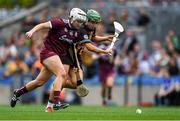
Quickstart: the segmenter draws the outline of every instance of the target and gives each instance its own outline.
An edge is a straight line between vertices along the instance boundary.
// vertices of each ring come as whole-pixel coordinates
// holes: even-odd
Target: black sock
[[[22,88],[17,90],[16,93],[17,97],[19,97],[24,94],[28,92],[27,88],[26,87],[25,85],[23,88],[22,86]]]
[[[111,100],[112,98],[111,91],[112,93],[112,87],[108,87],[108,100]]]
[[[106,105],[106,90],[104,89],[102,89],[102,95],[101,93],[102,99],[102,104],[105,105]]]
[[[102,90],[102,98],[105,99],[106,97],[106,90]]]
[[[60,100],[59,95],[60,95],[60,91],[54,91],[54,103],[57,104],[58,104]]]

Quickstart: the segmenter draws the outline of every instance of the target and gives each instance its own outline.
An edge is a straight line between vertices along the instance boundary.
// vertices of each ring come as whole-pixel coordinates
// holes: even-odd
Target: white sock
[[[53,107],[54,103],[52,103],[48,101],[47,107]]]

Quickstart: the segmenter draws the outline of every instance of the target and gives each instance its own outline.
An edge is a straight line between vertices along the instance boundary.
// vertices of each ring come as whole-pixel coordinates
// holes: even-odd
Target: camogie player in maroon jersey
[[[68,51],[69,47],[69,43],[74,43],[79,40],[81,40],[81,37],[79,29],[80,29],[82,25],[86,20],[86,13],[80,9],[78,8],[73,8],[70,13],[70,19],[67,20],[63,19],[53,19],[47,22],[36,25],[33,29],[26,33],[27,38],[31,38],[34,33],[40,30],[49,28],[49,30],[48,34],[44,41],[44,43],[42,49],[40,53],[40,59],[43,66],[39,74],[36,78],[36,79],[28,83],[23,87],[15,90],[13,96],[11,100],[11,107],[15,107],[16,104],[19,99],[20,96],[36,88],[41,86],[46,82],[47,82],[52,75],[55,75],[56,77],[54,81],[53,92],[53,100],[54,106],[57,110],[59,108],[57,107],[62,107],[60,103],[59,104],[60,100],[59,97],[62,87],[62,86],[65,82],[67,77],[67,73],[69,72],[70,65],[73,63],[70,56]],[[107,50],[102,51],[105,53],[109,53],[111,51]]]

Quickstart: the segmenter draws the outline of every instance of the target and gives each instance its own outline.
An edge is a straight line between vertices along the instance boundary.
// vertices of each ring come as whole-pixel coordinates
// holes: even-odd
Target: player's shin
[[[62,86],[64,82],[65,81],[60,81],[59,82],[60,78],[56,78],[54,82],[53,89],[54,91],[53,92],[54,96],[53,101],[54,103],[53,108],[54,110],[58,110],[63,109],[68,107],[70,105],[67,103],[61,103],[60,100],[60,92],[62,91],[58,91],[58,89],[62,90]]]
[[[32,80],[34,81],[31,81],[28,83],[23,87],[19,89],[17,89],[15,93],[16,93],[17,97],[19,97],[24,94],[38,87],[37,84],[38,86],[37,80]]]
[[[55,104],[58,104],[60,101],[60,96],[59,98],[60,94],[64,80],[63,79],[61,76],[57,76],[55,80],[54,79],[53,91],[54,99],[53,99]]]
[[[108,100],[111,100],[112,98],[112,87],[109,87],[107,88],[108,92]]]

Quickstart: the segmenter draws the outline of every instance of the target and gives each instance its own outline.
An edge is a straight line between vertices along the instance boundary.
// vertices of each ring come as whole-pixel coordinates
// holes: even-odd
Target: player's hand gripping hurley
[[[117,37],[120,36],[118,35],[124,31],[124,30],[123,26],[119,23],[115,21],[114,20],[114,25],[115,31],[113,39],[109,48],[112,49],[113,48],[115,41],[116,43]]]

